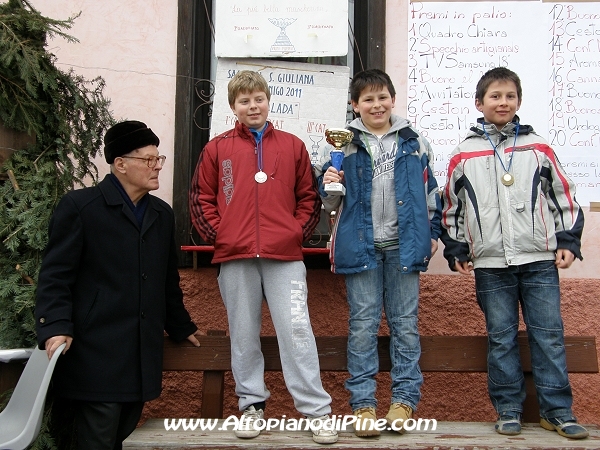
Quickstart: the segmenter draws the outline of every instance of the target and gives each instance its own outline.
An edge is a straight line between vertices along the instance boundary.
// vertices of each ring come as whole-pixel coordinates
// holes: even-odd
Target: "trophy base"
[[[325,191],[328,195],[341,196],[345,195],[346,191],[346,189],[344,185],[340,183],[330,183],[325,185],[324,189]]]

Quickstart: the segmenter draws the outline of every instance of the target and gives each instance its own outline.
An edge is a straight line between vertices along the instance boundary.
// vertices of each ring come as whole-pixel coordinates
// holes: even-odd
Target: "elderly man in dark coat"
[[[61,199],[50,222],[48,243],[40,271],[37,291],[36,322],[39,347],[50,355],[66,341],[65,354],[58,361],[54,377],[58,395],[75,401],[78,449],[121,449],[123,440],[134,430],[140,417],[144,402],[158,397],[161,391],[164,330],[177,342],[186,339],[199,346],[194,334],[197,330],[183,304],[183,295],[180,288],[174,233],[174,213],[167,203],[148,193],[159,188],[158,177],[166,158],[158,154],[159,139],[144,123],[136,121],[124,121],[110,128],[104,138],[106,159],[112,171],[96,186],[70,192]]]

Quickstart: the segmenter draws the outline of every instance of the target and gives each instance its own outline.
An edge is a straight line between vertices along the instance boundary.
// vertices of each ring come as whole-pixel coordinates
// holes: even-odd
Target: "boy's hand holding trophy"
[[[326,141],[335,148],[330,152],[331,160],[331,164],[338,172],[341,170],[342,162],[344,158],[344,152],[340,149],[352,141],[353,133],[347,129],[337,128],[330,128],[325,131]],[[324,189],[328,195],[345,195],[346,190],[342,183],[336,182],[325,184]]]

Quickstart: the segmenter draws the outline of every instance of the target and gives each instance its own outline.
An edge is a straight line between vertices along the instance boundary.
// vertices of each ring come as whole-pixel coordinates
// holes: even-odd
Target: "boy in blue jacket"
[[[349,310],[348,367],[350,376],[345,385],[350,393],[350,404],[357,420],[354,424],[356,436],[377,436],[380,432],[375,426],[377,401],[375,397],[378,368],[377,335],[384,307],[390,332],[390,353],[392,364],[392,403],[385,419],[395,432],[404,433],[403,423],[411,417],[420,399],[420,387],[423,380],[418,363],[421,351],[417,320],[419,293],[419,272],[426,270],[430,259],[437,250],[437,240],[440,235],[441,204],[437,185],[432,169],[433,154],[428,142],[410,126],[409,121],[392,114],[395,101],[395,90],[390,78],[384,71],[374,69],[357,73],[350,84],[352,106],[358,117],[346,127],[354,133],[353,141],[343,148],[344,158],[340,172],[331,166],[328,155],[316,167],[323,203],[328,211],[337,210],[330,255],[333,273],[345,274]],[[346,196],[326,195],[324,184],[341,181],[346,187]]]

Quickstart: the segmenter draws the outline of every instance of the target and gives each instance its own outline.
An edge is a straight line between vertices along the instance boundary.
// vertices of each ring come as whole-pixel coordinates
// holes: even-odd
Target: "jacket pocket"
[[[88,310],[85,315],[84,319],[82,323],[82,328],[85,329],[87,328],[88,324],[92,321],[93,315],[95,311],[98,298],[100,294],[100,289],[98,289],[92,301]]]
[[[289,188],[293,188],[293,186],[289,186],[287,176],[281,173],[280,166],[280,162],[281,154],[277,153],[273,168],[269,171],[268,175],[270,179],[278,181],[285,185]],[[291,178],[294,180],[295,182],[295,178]]]

